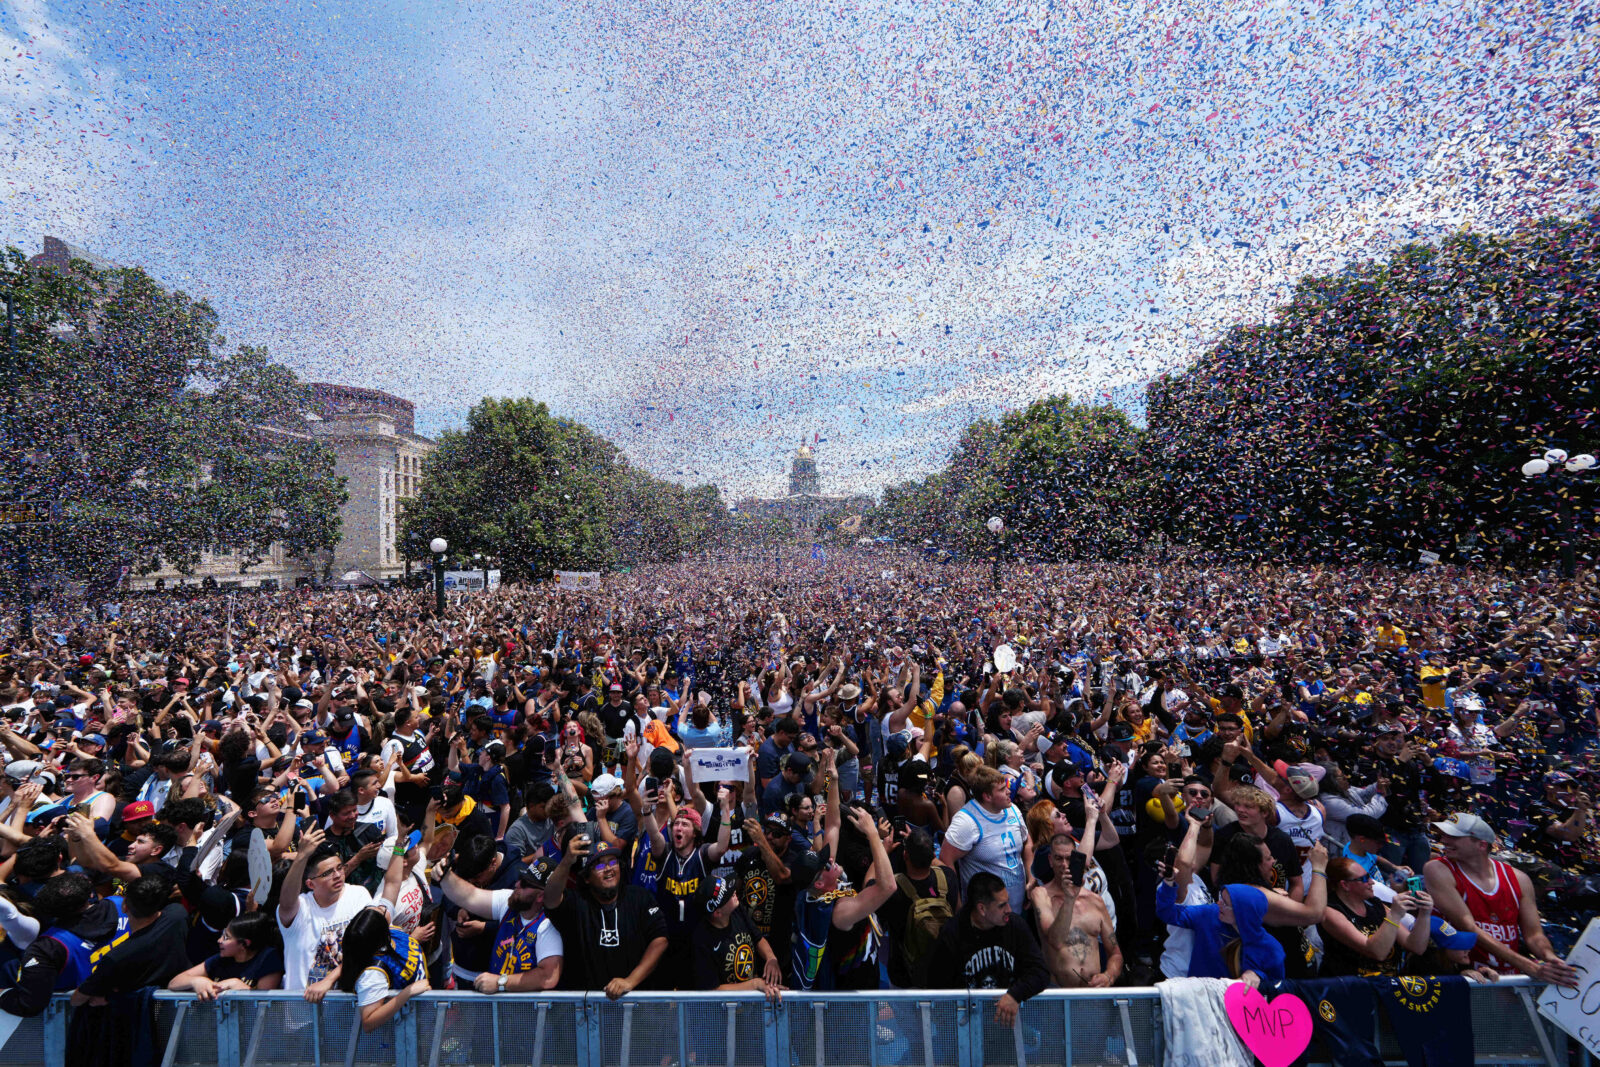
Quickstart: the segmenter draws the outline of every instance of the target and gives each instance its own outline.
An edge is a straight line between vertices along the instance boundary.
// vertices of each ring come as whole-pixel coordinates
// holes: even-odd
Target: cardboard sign
[[[747,781],[749,776],[749,751],[742,748],[693,749],[691,760],[694,780],[698,782],[729,781]]]
[[[1566,960],[1580,975],[1575,989],[1549,985],[1541,995],[1538,1004],[1540,1013],[1550,1020],[1594,1054],[1600,1054],[1600,919],[1592,919]]]
[[[1266,1067],[1288,1067],[1309,1047],[1313,1034],[1313,1025],[1309,1009],[1301,999],[1291,994],[1281,994],[1270,1001],[1258,991],[1240,982],[1228,987],[1224,995],[1224,1004],[1230,1021],[1241,1040]]]

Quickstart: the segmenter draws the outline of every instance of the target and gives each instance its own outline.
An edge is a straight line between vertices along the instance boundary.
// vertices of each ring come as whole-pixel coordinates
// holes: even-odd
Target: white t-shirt
[[[564,945],[560,934],[546,915],[541,915],[535,934],[535,966],[552,957],[561,957],[564,953]],[[490,922],[499,923],[509,911],[512,890],[504,889],[491,892]],[[481,972],[471,971],[453,964],[452,971],[459,981],[472,982]],[[497,931],[491,931],[491,936],[498,936]]]
[[[355,988],[358,1007],[363,1008],[382,1002],[399,991],[391,989],[387,974],[378,967],[369,967],[358,977]]]
[[[1168,926],[1168,933],[1160,963],[1161,973],[1168,978],[1188,977],[1194,938],[1194,930],[1177,926]],[[1214,902],[1198,874],[1190,877],[1186,897],[1181,903],[1189,906],[1206,905]]]
[[[388,901],[374,900],[366,889],[355,885],[346,885],[337,901],[328,908],[319,907],[310,891],[300,894],[298,911],[289,927],[279,923],[284,945],[285,971],[283,988],[297,991],[325,978],[340,962],[344,929],[360,911],[375,904],[389,909]]]

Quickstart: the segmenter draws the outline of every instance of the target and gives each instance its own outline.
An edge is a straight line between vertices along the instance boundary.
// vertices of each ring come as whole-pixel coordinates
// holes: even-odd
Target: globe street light
[[[436,606],[436,613],[442,626],[445,611],[445,597],[444,574],[445,557],[449,546],[447,540],[442,537],[436,537],[431,540],[429,547],[434,557],[434,586]]]
[[[1597,463],[1596,456],[1587,453],[1569,457],[1567,452],[1561,449],[1550,449],[1541,457],[1532,458],[1522,465],[1521,472],[1529,480],[1551,476],[1559,478],[1572,478],[1594,469]],[[1556,491],[1561,538],[1561,573],[1564,578],[1574,578],[1576,567],[1573,516],[1566,497],[1558,486]]]

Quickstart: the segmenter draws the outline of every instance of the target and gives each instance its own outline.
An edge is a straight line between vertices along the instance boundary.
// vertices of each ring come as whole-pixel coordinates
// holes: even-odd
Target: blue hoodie
[[[1222,954],[1223,946],[1237,935],[1242,945],[1241,967],[1258,973],[1265,984],[1285,979],[1285,955],[1281,944],[1265,930],[1263,923],[1267,908],[1265,890],[1242,884],[1231,884],[1223,887],[1232,904],[1235,922],[1231,929],[1220,921],[1217,904],[1181,905],[1176,902],[1175,886],[1164,881],[1158,884],[1156,898],[1157,917],[1169,925],[1190,929],[1195,933],[1189,966],[1190,977],[1233,977]]]

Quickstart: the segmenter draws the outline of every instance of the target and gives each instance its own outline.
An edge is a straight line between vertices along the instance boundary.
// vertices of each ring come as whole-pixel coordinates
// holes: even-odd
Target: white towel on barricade
[[[1232,1028],[1224,1004],[1224,993],[1232,981],[1214,978],[1174,978],[1158,983],[1162,1005],[1162,1020],[1165,1043],[1165,1067],[1253,1067],[1255,1061]]]

